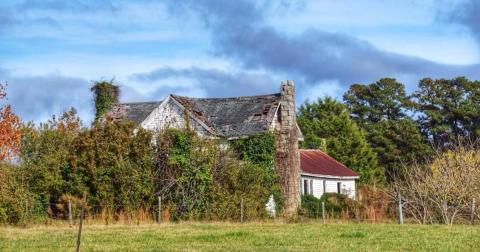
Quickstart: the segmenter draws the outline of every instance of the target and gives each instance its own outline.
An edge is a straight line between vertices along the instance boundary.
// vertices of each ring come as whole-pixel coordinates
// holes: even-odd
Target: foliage
[[[120,90],[118,86],[114,84],[113,78],[111,81],[95,81],[93,87],[92,85],[91,90],[94,94],[95,112],[95,119],[97,119],[109,110],[114,103],[118,103],[119,100]]]
[[[96,210],[108,209],[116,213],[123,211],[130,212],[142,209],[149,209],[153,203],[154,185],[154,152],[151,145],[152,139],[152,133],[143,129],[136,129],[132,121],[109,121],[95,124],[91,129],[82,131],[73,142],[74,157],[71,161],[71,170],[68,174],[80,174],[72,182],[77,184],[71,194],[80,197],[85,189],[88,194],[88,202]]]
[[[21,123],[19,117],[13,113],[10,105],[6,104],[0,107],[0,162],[8,159],[11,160],[18,152],[20,143],[20,139],[21,135],[20,133]],[[6,88],[6,84],[0,84],[0,102],[6,99],[7,95]]]
[[[297,119],[300,127],[304,135],[305,141],[302,143],[303,147],[316,149],[317,148],[322,148],[322,141],[324,140],[327,153],[348,167],[359,173],[361,182],[370,183],[376,181],[380,182],[384,180],[384,173],[378,165],[376,156],[366,139],[363,132],[355,123],[351,118],[345,106],[339,102],[329,97],[317,100],[317,102],[306,102],[300,107]]]
[[[322,202],[324,202],[325,210],[325,214],[333,217],[337,217],[347,212],[354,214],[359,207],[358,203],[355,201],[342,194],[332,193],[324,193],[321,198],[316,198],[315,196],[307,194],[308,195],[302,195],[302,208],[306,216],[315,218],[322,217]]]
[[[431,150],[427,143],[427,139],[423,136],[414,120],[407,114],[412,104],[406,94],[404,85],[391,78],[383,78],[376,82],[368,85],[356,84],[352,85],[344,95],[344,101],[351,112],[351,116],[366,133],[367,140],[374,150],[378,157],[379,165],[385,169],[387,178],[391,179],[404,163],[409,163],[413,160],[422,158],[428,156]]]
[[[15,167],[6,163],[0,162],[0,224],[11,223],[20,223],[25,217],[25,207],[24,203],[26,199],[26,193],[21,185],[20,181],[15,172]]]
[[[77,174],[72,172],[70,164],[72,157],[73,147],[72,142],[77,136],[81,126],[80,120],[76,115],[76,111],[72,108],[70,111],[63,114],[58,120],[54,117],[46,123],[42,123],[37,129],[32,125],[25,125],[22,130],[22,136],[20,156],[21,164],[19,169],[25,182],[28,186],[29,191],[35,194],[39,199],[42,204],[49,204],[55,202],[64,193],[73,193],[75,186],[71,184]]]
[[[259,167],[264,170],[258,173],[263,175],[261,177],[265,188],[270,188],[269,192],[273,195],[277,213],[283,209],[284,201],[279,181],[274,168],[275,162],[275,135],[271,132],[267,131],[267,132],[258,133],[245,138],[243,138],[231,141],[230,145],[237,154],[239,159],[249,162]],[[264,200],[260,201],[264,203]]]
[[[31,198],[37,198],[40,205],[44,207],[44,211],[55,216],[62,214],[63,209],[56,205],[66,197],[81,198],[84,192],[88,194],[88,202],[93,212],[98,212],[106,210],[114,213],[135,211],[149,208],[153,198],[154,160],[153,149],[151,145],[152,134],[144,129],[135,130],[133,123],[122,121],[115,122],[107,121],[101,124],[95,124],[89,129],[83,129],[74,109],[61,115],[58,121],[54,116],[49,122],[42,124],[37,128],[32,125],[26,125],[23,129],[23,133],[20,156],[21,164],[17,171],[24,180]]]
[[[361,125],[371,123],[377,123],[385,119],[390,120],[398,120],[406,117],[406,110],[405,105],[408,104],[408,100],[406,96],[404,85],[391,78],[383,78],[376,82],[368,85],[358,84],[353,84],[344,95],[345,104],[350,108],[353,118]]]
[[[424,223],[441,221],[447,224],[453,224],[460,215],[465,212],[468,217],[473,199],[479,199],[480,195],[479,191],[480,185],[480,150],[474,145],[467,144],[463,142],[446,151],[438,151],[431,162],[424,164],[415,164],[408,168],[394,183],[394,191],[400,192],[405,206],[406,212],[420,223]]]
[[[211,198],[208,193],[211,189],[213,181],[213,171],[218,147],[210,140],[206,139],[202,139],[189,130],[183,131],[175,129],[168,129],[157,136],[158,159],[159,173],[159,189],[161,194],[171,208],[172,216],[175,219],[204,217]]]
[[[248,137],[230,141],[230,144],[235,151],[239,154],[240,159],[249,161],[267,168],[270,168],[274,166],[275,144],[275,140],[273,132],[264,132],[262,133],[258,133]]]
[[[479,137],[480,133],[480,81],[471,81],[462,76],[454,79],[436,79],[426,78],[419,81],[419,88],[413,95],[413,100],[416,111],[420,112],[419,121],[423,131],[432,141],[436,147],[447,147],[454,144],[460,138],[467,138],[472,141],[476,141]]]
[[[240,143],[234,143],[235,148],[221,147],[217,140],[202,138],[188,130],[168,129],[157,136],[159,176],[159,191],[169,207],[173,219],[238,219],[240,215],[240,204],[243,199],[245,206],[245,218],[252,218],[266,216],[265,205],[270,195],[280,193],[272,166],[264,166],[272,163],[272,157],[266,154],[262,148],[259,154],[248,144],[259,143],[257,139],[247,139]],[[264,140],[268,139],[271,135],[259,136]],[[238,155],[249,159],[242,161],[238,159]],[[240,153],[232,151],[243,149],[245,152]]]

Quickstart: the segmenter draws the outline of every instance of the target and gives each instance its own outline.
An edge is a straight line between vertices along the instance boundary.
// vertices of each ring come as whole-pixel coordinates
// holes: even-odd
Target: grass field
[[[409,225],[383,224],[368,224],[340,223],[332,224],[310,223],[293,224],[259,223],[238,224],[220,223],[205,224],[201,223],[182,223],[184,224],[140,225],[88,225],[84,228],[82,238],[82,251],[213,251],[334,251],[416,251],[420,250],[437,251],[480,251],[480,226]],[[39,226],[30,228],[10,227],[0,227],[0,251],[74,251],[76,238],[76,229],[62,226]]]

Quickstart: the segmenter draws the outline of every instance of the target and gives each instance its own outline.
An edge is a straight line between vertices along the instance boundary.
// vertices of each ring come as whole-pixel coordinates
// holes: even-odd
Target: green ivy
[[[118,103],[119,99],[120,90],[118,86],[114,84],[114,80],[109,81],[96,81],[90,90],[94,93],[94,100],[96,112],[95,115],[95,119],[98,119],[100,117],[110,109],[114,103]]]
[[[274,167],[275,163],[275,138],[273,133],[269,131],[265,132],[259,133],[243,138],[231,141],[230,145],[235,151],[239,157],[239,159],[247,161],[262,168],[264,175],[264,186],[270,189],[270,193],[274,196],[277,211],[280,211],[283,207],[283,197],[281,191],[281,186],[278,181],[278,176],[276,175]]]
[[[235,140],[231,142],[231,146],[235,149],[238,154],[240,159],[249,161],[255,164],[268,168],[274,167],[275,145],[275,141],[273,132],[263,132],[248,137]]]

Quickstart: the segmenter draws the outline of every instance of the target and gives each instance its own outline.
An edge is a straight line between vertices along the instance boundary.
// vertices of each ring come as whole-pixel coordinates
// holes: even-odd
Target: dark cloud
[[[171,0],[168,5],[174,14],[187,10],[196,14],[207,26],[211,31],[216,55],[232,59],[246,69],[261,69],[288,75],[305,83],[313,84],[324,81],[337,81],[342,85],[347,86],[355,82],[369,82],[385,76],[416,79],[426,76],[435,77],[452,77],[460,75],[465,75],[472,78],[480,78],[480,65],[464,66],[457,66],[441,64],[415,57],[381,51],[369,43],[345,34],[331,33],[315,29],[308,29],[296,36],[288,36],[282,33],[275,28],[264,23],[264,15],[272,5],[247,0],[227,1],[203,0],[188,0],[179,2]]]
[[[194,82],[194,88],[202,91],[212,97],[223,97],[243,95],[253,95],[275,91],[278,89],[278,81],[272,79],[268,76],[264,74],[242,72],[238,73],[227,72],[215,69],[203,69],[199,68],[175,69],[166,67],[157,69],[151,72],[133,75],[131,79],[136,81],[147,82],[165,81],[170,78],[187,78]],[[159,88],[151,97],[162,97],[170,93],[182,94],[191,91],[192,87],[183,87],[176,85],[167,85],[169,86]]]
[[[51,115],[60,113],[68,109],[72,106],[76,108],[84,121],[89,122],[93,111],[93,105],[89,91],[91,83],[85,79],[68,77],[59,74],[55,74],[43,76],[16,76],[6,69],[0,68],[0,82],[8,82],[8,103],[11,104],[14,111],[21,116],[22,120],[27,121],[42,121],[48,119]]]
[[[455,8],[450,8],[446,10],[440,12],[441,17],[439,18],[441,19],[460,24],[464,26],[469,29],[471,33],[480,45],[480,1],[476,0],[464,0],[459,3]]]

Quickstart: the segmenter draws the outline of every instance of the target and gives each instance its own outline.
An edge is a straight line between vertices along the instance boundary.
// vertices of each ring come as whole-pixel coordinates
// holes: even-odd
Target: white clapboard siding
[[[304,185],[305,180],[309,181],[312,180],[313,190],[313,196],[319,198],[323,195],[325,186],[325,192],[330,193],[338,193],[338,183],[340,183],[340,193],[347,195],[350,198],[354,199],[356,194],[355,185],[355,179],[331,178],[322,178],[306,176],[302,175],[301,177],[302,187],[302,193],[305,194]],[[308,193],[310,193],[310,187],[309,189]],[[310,185],[310,182],[307,183]]]

